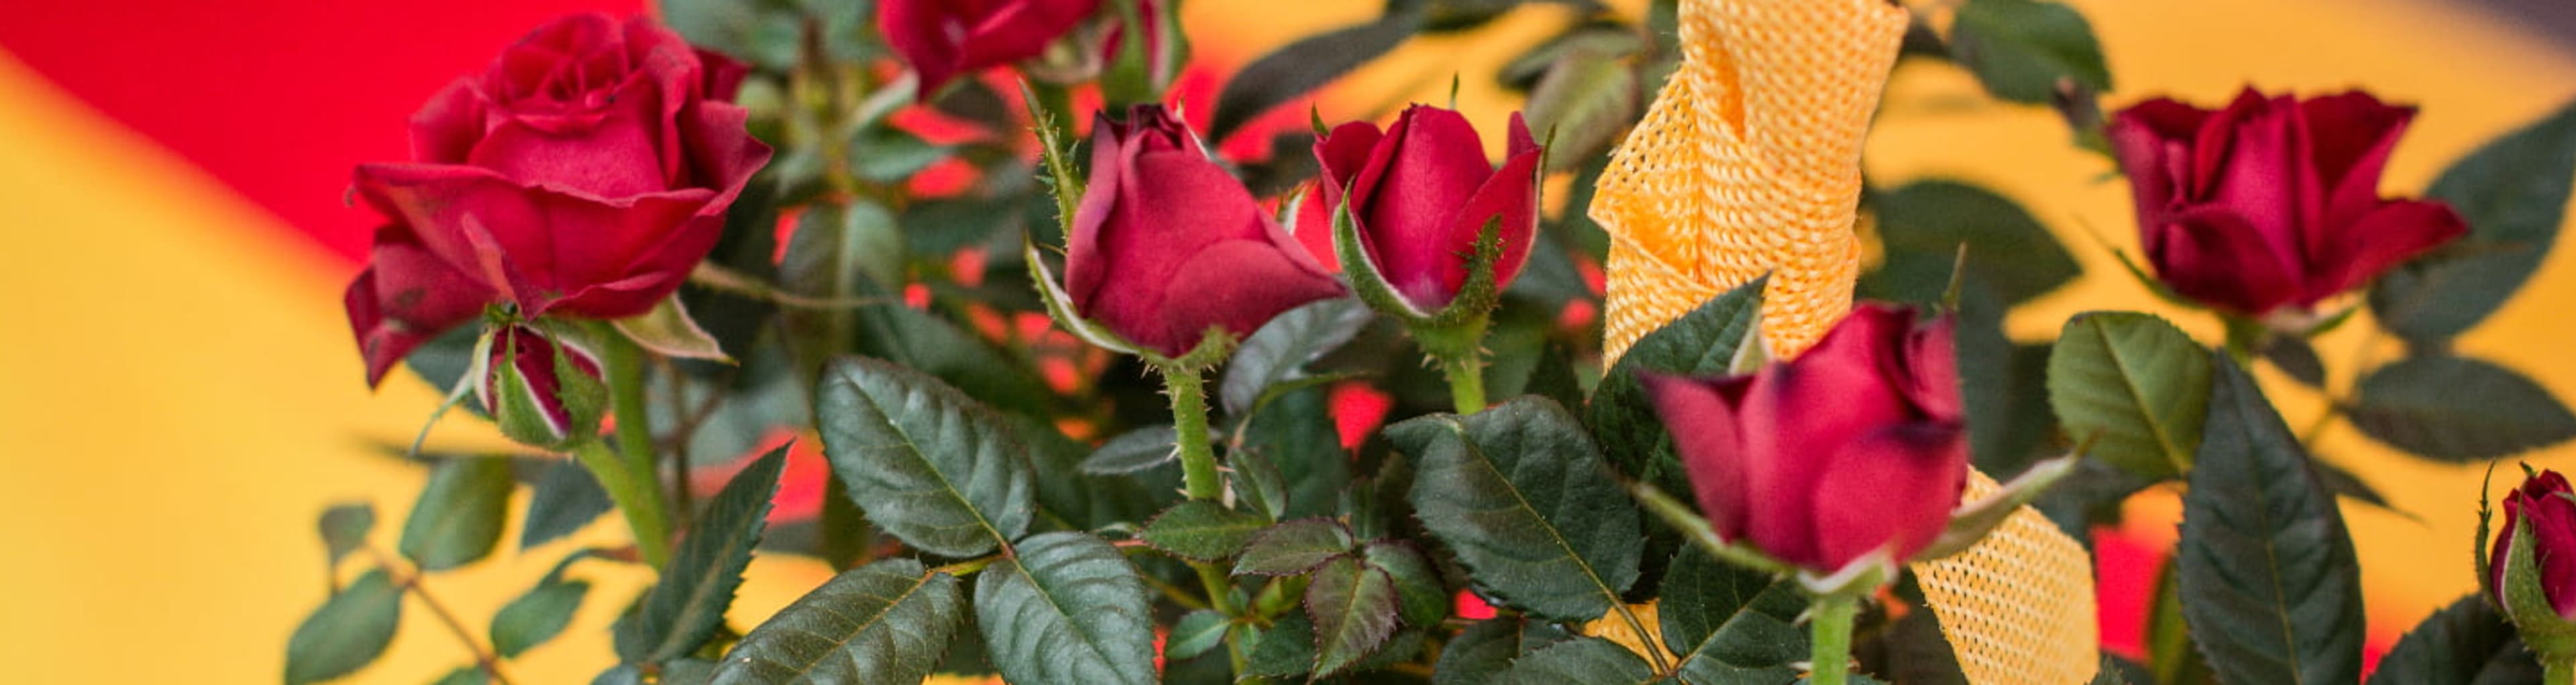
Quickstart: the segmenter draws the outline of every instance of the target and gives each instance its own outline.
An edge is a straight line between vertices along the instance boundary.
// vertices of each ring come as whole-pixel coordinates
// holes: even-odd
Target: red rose
[[[1754,375],[1705,379],[1646,375],[1642,378],[1671,435],[1700,503],[1715,531],[1727,541],[1745,541],[1779,560],[1829,574],[1874,551],[1888,550],[1891,561],[1905,561],[1939,536],[1961,499],[1969,460],[1950,318],[1919,325],[1910,309],[1864,303],[1796,360],[1769,364]]]
[[[2576,619],[2576,501],[2570,501],[2571,491],[2569,482],[2555,471],[2541,471],[2508,496],[2504,503],[2504,522],[2491,546],[2489,588],[2499,606],[2511,607],[2503,596],[2509,550],[2519,525],[2531,524],[2537,551],[2537,571],[2544,594],[2561,619]]]
[[[522,315],[609,319],[643,314],[678,287],[719,237],[727,209],[771,152],[745,131],[746,111],[727,102],[744,73],[736,62],[691,48],[678,35],[642,17],[622,23],[602,14],[568,16],[540,28],[503,52],[484,74],[459,79],[433,98],[412,120],[413,162],[366,164],[356,169],[356,192],[391,222],[380,230],[369,266],[350,287],[345,302],[374,384],[411,349],[496,302],[515,303]]]
[[[476,394],[507,438],[544,449],[567,449],[596,436],[604,413],[607,394],[597,354],[524,325],[509,325],[493,330],[487,344],[484,374],[475,380]]]
[[[2304,308],[2365,283],[2387,269],[2465,233],[2465,223],[2447,206],[2437,202],[2382,199],[2377,189],[2385,161],[2414,114],[2413,108],[2387,106],[2363,92],[2300,101],[2290,97],[2266,98],[2248,89],[2223,111],[2211,112],[2162,98],[2119,112],[2108,131],[2134,190],[2144,251],[2160,278],[2178,294],[2236,313],[2259,316],[2288,305]]]
[[[1036,57],[1053,42],[1074,29],[1099,8],[1102,0],[884,0],[878,7],[879,23],[890,46],[919,74],[919,92],[926,98],[958,75]]]
[[[1288,308],[1344,294],[1345,289],[1281,229],[1244,186],[1211,159],[1196,135],[1159,105],[1137,105],[1123,124],[1101,113],[1093,127],[1090,176],[1068,239],[1066,287],[1077,312],[1136,344],[1174,358],[1187,354],[1211,328],[1221,328],[1240,339]]]
[[[1348,202],[1362,245],[1387,282],[1413,307],[1426,313],[1443,309],[1463,286],[1479,234],[1489,222],[1499,217],[1502,258],[1494,265],[1498,288],[1509,284],[1525,262],[1536,230],[1539,151],[1519,113],[1512,116],[1506,159],[1499,171],[1487,162],[1477,132],[1463,116],[1451,110],[1417,105],[1408,109],[1385,133],[1369,122],[1344,123],[1315,144],[1314,153],[1321,165],[1318,200],[1299,221],[1313,224],[1300,230],[1329,230],[1330,213]]]

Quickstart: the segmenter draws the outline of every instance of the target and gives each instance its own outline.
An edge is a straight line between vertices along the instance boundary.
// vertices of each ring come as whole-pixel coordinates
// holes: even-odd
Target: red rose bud
[[[690,48],[678,35],[642,17],[622,23],[603,15],[585,13],[546,24],[504,52],[484,74],[459,79],[435,96],[412,120],[413,162],[360,165],[355,178],[357,195],[391,220],[379,233],[369,267],[350,287],[345,302],[367,362],[371,386],[416,345],[472,318],[485,302],[510,302],[524,315],[611,319],[643,314],[676,289],[719,238],[727,209],[771,152],[745,131],[745,110],[727,102],[743,76],[740,64]]]
[[[1919,325],[1910,309],[1864,303],[1799,358],[1770,364],[1752,375],[1727,378],[1688,378],[1645,374],[1642,379],[1672,437],[1701,506],[1715,532],[1728,542],[1745,542],[1776,559],[1826,575],[1883,549],[1890,564],[1910,559],[1941,535],[1962,498],[1969,457],[1949,318]]]
[[[2570,483],[2556,471],[2542,471],[2528,479],[2504,500],[2504,524],[2490,546],[2489,587],[2499,606],[2512,606],[2504,597],[2509,557],[2519,527],[2529,525],[2536,545],[2538,578],[2549,605],[2561,619],[2576,619],[2576,500],[2570,500]]]
[[[1100,114],[1093,128],[1090,176],[1068,239],[1066,286],[1075,311],[1131,342],[1172,358],[1194,349],[1209,330],[1219,328],[1240,339],[1288,308],[1345,294],[1345,289],[1285,232],[1239,181],[1212,160],[1194,133],[1159,105],[1138,105],[1123,124]]]
[[[2290,97],[2268,98],[2248,89],[2223,111],[2211,112],[2162,98],[2117,113],[2108,133],[2133,188],[2145,255],[2163,282],[2180,295],[2243,315],[2260,316],[2287,305],[2306,309],[2323,299],[2364,284],[2382,272],[2466,232],[2464,222],[2447,206],[2438,202],[2382,199],[2377,189],[2385,161],[2414,114],[2413,108],[2388,106],[2362,92],[2299,101]]]
[[[973,72],[1039,56],[1055,41],[1072,31],[1097,11],[1102,0],[886,0],[878,5],[878,19],[889,45],[919,74],[919,92],[925,99],[954,78]]]
[[[1477,132],[1463,116],[1450,110],[1418,105],[1407,109],[1392,127],[1382,132],[1371,122],[1342,124],[1316,143],[1314,151],[1321,167],[1317,200],[1300,220],[1302,230],[1330,230],[1330,214],[1347,204],[1363,249],[1388,284],[1414,309],[1427,313],[1444,309],[1464,286],[1480,233],[1498,219],[1502,254],[1494,268],[1497,290],[1509,284],[1525,262],[1536,231],[1540,150],[1518,112],[1511,117],[1506,157],[1499,171],[1487,162]]]
[[[567,450],[597,435],[608,395],[597,357],[590,351],[561,339],[551,338],[529,326],[513,324],[489,333],[483,372],[477,379],[476,394],[506,436],[525,445],[556,451]]]

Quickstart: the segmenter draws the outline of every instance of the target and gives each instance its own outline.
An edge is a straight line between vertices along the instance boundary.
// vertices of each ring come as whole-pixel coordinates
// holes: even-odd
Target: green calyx
[[[1387,279],[1360,240],[1346,190],[1344,203],[1334,208],[1332,227],[1336,254],[1357,295],[1374,310],[1400,319],[1426,349],[1440,355],[1444,348],[1473,350],[1478,343],[1491,312],[1499,305],[1500,289],[1496,275],[1502,253],[1499,216],[1489,219],[1479,233],[1473,253],[1468,256],[1468,274],[1458,293],[1441,309],[1427,313],[1403,297]]]
[[[2547,595],[2537,561],[2537,541],[2530,525],[2514,526],[2506,557],[2501,595],[2504,612],[2519,629],[2519,634],[2527,649],[2546,663],[2567,663],[2576,659],[2576,623],[2560,615]]]
[[[526,324],[490,329],[478,347],[489,351],[480,394],[502,434],[514,441],[548,451],[566,451],[583,442],[595,439],[599,424],[606,412],[608,388],[598,374],[597,356],[562,332]],[[531,370],[522,358],[523,347],[551,348],[547,365]],[[553,390],[549,393],[532,376],[535,372],[551,374]],[[536,339],[522,343],[511,338],[531,335]]]

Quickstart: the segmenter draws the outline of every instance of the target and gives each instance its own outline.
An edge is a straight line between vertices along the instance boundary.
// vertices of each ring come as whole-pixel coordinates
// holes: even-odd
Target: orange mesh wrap
[[[1805,350],[1849,310],[1860,260],[1855,227],[1862,145],[1909,19],[1906,11],[1883,0],[1681,0],[1682,63],[1602,176],[1590,213],[1614,239],[1607,259],[1606,352],[1611,363],[1637,339],[1735,285],[1770,273],[1760,321],[1762,338],[1780,358]],[[2084,550],[2033,509],[2023,508],[1984,542],[1957,557],[1914,565],[1931,608],[1939,616],[1972,682],[1999,685],[2061,685],[2089,680],[2099,663],[2091,566]],[[1972,500],[1997,488],[1991,477],[1974,473],[1966,497]]]

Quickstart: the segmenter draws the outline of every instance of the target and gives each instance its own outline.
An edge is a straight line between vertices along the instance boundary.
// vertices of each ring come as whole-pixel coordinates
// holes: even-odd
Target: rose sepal
[[[1770,556],[1746,544],[1725,540],[1715,532],[1712,526],[1690,506],[1648,483],[1636,482],[1629,485],[1630,494],[1641,503],[1646,511],[1681,533],[1685,539],[1711,557],[1746,569],[1758,571],[1777,577],[1798,573],[1795,566]]]
[[[2072,473],[2089,444],[2089,440],[2069,455],[2045,460],[2034,464],[1998,490],[1974,502],[1964,503],[1952,512],[1948,524],[1933,542],[1916,555],[1914,561],[1936,560],[1966,551],[1983,539],[2022,507],[2028,505],[2049,488]]]
[[[675,292],[645,314],[612,321],[616,333],[655,353],[668,357],[702,360],[732,365],[737,362],[724,352],[716,339],[694,320],[683,304],[679,294]]]
[[[2502,591],[2504,613],[2516,625],[2520,638],[2528,650],[2546,664],[2562,667],[2576,660],[2576,621],[2560,616],[2543,589],[2537,558],[2537,540],[2532,525],[2515,526],[2506,557]]]
[[[1479,232],[1473,255],[1469,255],[1468,274],[1456,295],[1441,310],[1425,312],[1404,298],[1391,283],[1361,241],[1350,200],[1355,193],[1346,188],[1341,203],[1333,208],[1332,231],[1336,254],[1354,291],[1373,309],[1398,319],[1426,345],[1456,342],[1440,338],[1452,338],[1471,329],[1479,335],[1490,313],[1499,305],[1500,291],[1494,275],[1503,253],[1500,234],[1500,217],[1490,218]],[[1478,341],[1471,339],[1466,342],[1471,346]],[[1427,331],[1432,339],[1424,339]]]

